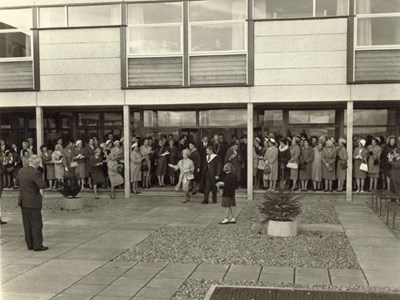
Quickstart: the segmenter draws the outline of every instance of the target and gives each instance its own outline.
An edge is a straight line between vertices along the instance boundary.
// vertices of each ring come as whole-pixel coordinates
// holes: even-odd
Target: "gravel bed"
[[[177,227],[162,228],[137,245],[128,250],[116,258],[116,260],[128,261],[196,263],[231,264],[280,266],[291,266],[317,268],[360,269],[358,262],[350,244],[343,233],[329,233],[299,232],[298,236],[287,238],[276,238],[252,232],[248,229],[230,225],[222,228],[208,228],[204,229]]]
[[[309,224],[340,224],[340,222],[336,212],[334,206],[328,203],[321,202],[317,204],[313,204],[303,203],[301,205],[302,212],[297,219],[298,223]],[[243,210],[241,212],[238,217],[242,222],[257,223],[261,221],[261,216],[259,212],[258,207],[261,201],[252,201],[247,203]]]
[[[108,203],[110,203],[110,199],[101,199],[103,198],[98,199],[90,198],[80,198],[83,200],[84,208],[80,210],[75,210],[71,211],[62,209],[62,196],[56,197],[43,198],[43,203],[42,212],[47,213],[88,213],[96,209],[103,207]],[[18,203],[18,196],[14,197],[5,197],[1,198],[1,209],[2,213],[11,213],[15,212],[19,210]]]
[[[366,287],[352,286],[338,286],[316,285],[294,284],[287,283],[267,282],[241,281],[214,281],[196,280],[188,279],[182,286],[173,297],[171,300],[203,300],[208,291],[212,285],[216,285],[247,286],[257,286],[276,287],[289,288],[293,287],[298,288],[304,288],[316,290],[332,290],[343,291],[366,292],[372,292],[389,293],[400,294],[400,290],[391,288]]]
[[[392,228],[393,220],[393,215],[394,214],[390,213],[389,218],[389,229],[396,235],[399,240],[400,238],[400,214],[398,213],[396,214],[395,219],[395,226],[396,227]],[[387,217],[387,211],[386,204],[385,202],[381,202],[383,203],[382,212],[382,216],[379,216],[379,212],[377,215],[386,225]],[[374,210],[371,205],[371,201],[366,201],[367,206],[370,207],[374,212]]]

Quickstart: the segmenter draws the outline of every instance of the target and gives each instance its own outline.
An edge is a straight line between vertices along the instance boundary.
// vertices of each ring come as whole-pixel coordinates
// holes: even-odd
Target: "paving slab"
[[[62,292],[65,294],[75,294],[90,295],[94,296],[107,287],[107,285],[95,284],[82,284],[78,283],[73,285],[64,291]]]
[[[331,276],[332,285],[343,286],[368,286],[368,284],[365,279],[364,277],[349,277],[335,276]]]
[[[141,298],[160,299],[170,299],[176,292],[176,288],[158,287],[147,287],[143,288],[140,292],[135,295],[135,298]]]
[[[92,295],[88,295],[70,294],[60,294],[55,297],[51,299],[54,300],[88,300],[92,298],[93,297]]]
[[[358,256],[358,258],[360,265],[364,271],[369,270],[385,270],[390,271],[388,270],[400,271],[400,254],[397,258],[391,257],[374,257]]]
[[[276,274],[266,273],[262,273],[259,279],[259,282],[277,282],[290,283],[294,283],[294,274]]]
[[[328,277],[328,270],[324,268],[305,268],[297,267],[295,271],[296,277],[299,276],[315,276]]]
[[[400,269],[396,269],[398,270],[381,270],[383,271],[377,270],[365,270],[364,272],[366,277],[368,281],[371,286],[387,287],[391,287],[400,288]]]
[[[261,275],[262,276],[269,274],[286,275],[290,275],[294,276],[294,268],[292,267],[280,267],[266,266],[264,267],[263,267]]]
[[[1,299],[6,300],[46,300],[51,299],[57,294],[48,294],[50,293],[44,294],[33,294],[25,293],[27,294],[19,293],[11,293],[1,292]]]
[[[179,288],[186,280],[187,279],[183,279],[163,278],[157,278],[157,277],[148,282],[146,286],[147,287],[157,287],[176,288],[176,289]]]
[[[231,266],[224,278],[224,279],[229,280],[250,280],[257,281],[260,275],[261,270],[261,266],[243,265],[231,265]]]
[[[364,278],[364,275],[362,271],[361,270],[347,269],[329,269],[329,273],[331,277],[351,277]]]
[[[107,287],[98,294],[101,296],[117,296],[130,297],[134,296],[137,292],[141,290],[142,287],[138,286],[130,286],[114,285],[110,285]]]
[[[111,283],[117,279],[119,277],[117,276],[101,276],[91,275],[91,274],[83,278],[78,282],[81,284],[103,284],[107,285]]]
[[[150,278],[143,278],[127,277],[121,276],[123,277],[118,277],[116,280],[111,283],[111,285],[115,285],[134,286],[142,287],[144,286],[152,279]]]
[[[302,276],[298,276],[296,275],[295,279],[295,283],[298,284],[315,284],[330,285],[330,282],[329,277],[321,276],[308,276],[306,275]]]

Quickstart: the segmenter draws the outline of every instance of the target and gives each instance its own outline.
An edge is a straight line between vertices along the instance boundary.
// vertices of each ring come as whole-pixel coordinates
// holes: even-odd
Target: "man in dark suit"
[[[207,153],[203,176],[204,186],[204,199],[202,204],[209,204],[209,195],[212,191],[212,197],[213,203],[217,203],[217,190],[216,183],[220,177],[221,171],[221,165],[220,158],[214,153],[213,146],[208,146],[206,150],[206,155]]]
[[[48,247],[43,246],[43,238],[42,231],[43,225],[41,212],[42,204],[42,196],[39,190],[46,188],[46,184],[42,177],[42,175],[38,168],[41,162],[40,156],[36,155],[32,155],[29,159],[29,165],[21,169],[18,174],[20,186],[20,192],[18,204],[21,208],[26,243],[29,250],[40,251],[44,251],[48,249]]]
[[[201,172],[200,176],[201,180],[200,181],[199,192],[203,193],[204,191],[204,181],[202,180],[206,162],[206,150],[209,145],[210,145],[209,141],[208,136],[203,136],[202,141],[200,142],[198,146],[198,150],[200,155],[200,172]]]

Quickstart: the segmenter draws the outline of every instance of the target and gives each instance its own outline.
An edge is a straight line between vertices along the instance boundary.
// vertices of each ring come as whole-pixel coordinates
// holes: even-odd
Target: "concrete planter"
[[[64,197],[62,201],[62,208],[66,210],[78,210],[83,209],[83,203],[81,198],[68,198]]]
[[[270,220],[268,223],[268,227],[267,231],[268,235],[278,237],[285,237],[296,236],[297,234],[297,221],[274,221]]]

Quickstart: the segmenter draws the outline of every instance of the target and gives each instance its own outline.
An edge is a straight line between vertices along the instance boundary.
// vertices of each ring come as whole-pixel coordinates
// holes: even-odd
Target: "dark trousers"
[[[212,193],[212,199],[215,204],[217,201],[217,188],[214,183],[213,185],[214,180],[210,177],[210,174],[207,170],[205,173],[205,177],[204,196],[204,202],[208,203],[209,201],[209,195],[211,191]]]
[[[42,232],[43,224],[42,220],[41,209],[33,208],[27,208],[21,207],[22,217],[25,235],[25,239],[28,249],[36,249],[40,248],[43,244],[43,237]]]

